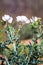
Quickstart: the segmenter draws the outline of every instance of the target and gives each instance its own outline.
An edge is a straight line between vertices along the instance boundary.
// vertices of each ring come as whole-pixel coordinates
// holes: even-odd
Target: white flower
[[[36,17],[34,17],[32,16],[33,21],[36,21],[42,18],[39,17],[34,16]]]
[[[16,19],[17,22],[29,23],[30,23],[29,19],[25,16],[17,16]]]
[[[33,15],[31,19],[30,17],[30,22],[33,23],[42,18],[37,17],[33,17]]]
[[[3,17],[2,15],[2,20],[5,21],[9,19],[11,17],[8,15],[4,15]]]
[[[7,21],[8,23],[12,23],[13,19],[13,18],[8,15],[4,15],[3,17],[2,15],[2,19],[3,21]]]

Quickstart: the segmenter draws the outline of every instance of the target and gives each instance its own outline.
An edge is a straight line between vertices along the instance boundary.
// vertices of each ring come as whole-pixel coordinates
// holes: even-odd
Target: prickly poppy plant
[[[7,64],[8,65],[35,65],[43,63],[43,60],[41,60],[39,59],[43,57],[43,25],[41,23],[41,19],[36,17],[33,17],[27,21],[30,21],[28,25],[27,23],[25,28],[25,25],[20,27],[23,27],[19,29],[18,28],[18,32],[16,29],[13,29],[15,28],[10,25],[7,25],[7,28],[3,29],[5,30],[0,30],[0,32],[5,32],[8,38],[8,39],[2,42],[0,42],[0,49],[1,53],[5,56],[5,60]],[[33,42],[28,45],[23,45],[21,44],[21,40],[20,39],[22,35],[19,34],[22,33],[20,34],[25,34],[25,31],[27,32],[28,29],[29,37],[30,35]],[[11,44],[14,46],[14,50],[13,51],[6,45],[8,45]],[[10,56],[9,54],[9,59],[6,55],[6,53],[5,49],[9,50]],[[40,39],[41,40],[39,44],[37,44],[37,39]],[[23,33],[23,32],[24,32],[24,33]]]

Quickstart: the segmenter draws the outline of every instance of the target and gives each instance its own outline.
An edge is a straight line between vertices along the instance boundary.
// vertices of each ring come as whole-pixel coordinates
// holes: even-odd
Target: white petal
[[[35,21],[35,17],[32,16],[32,20]]]
[[[2,20],[5,21],[6,21],[5,17],[3,16],[2,15]]]
[[[28,21],[26,20],[29,19],[25,16],[17,16],[16,19],[17,22],[21,21],[22,22]]]
[[[21,16],[22,21],[27,21],[28,18],[25,16]]]
[[[21,20],[21,16],[17,16],[16,19],[17,22],[20,22]]]
[[[12,23],[13,19],[11,16],[10,19],[9,18],[8,23]]]
[[[30,23],[30,20],[27,20],[26,22],[27,24]]]
[[[9,15],[4,15],[5,19],[7,20],[11,17]]]
[[[30,19],[31,22],[34,23],[34,20]]]
[[[35,21],[39,20],[37,19],[39,18],[35,17]]]
[[[38,19],[42,19],[40,18],[35,16],[34,18],[32,15],[32,19],[35,21],[37,21]]]

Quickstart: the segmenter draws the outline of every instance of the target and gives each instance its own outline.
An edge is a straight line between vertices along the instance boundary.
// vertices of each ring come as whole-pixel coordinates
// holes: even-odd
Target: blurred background
[[[28,17],[29,18],[32,16],[38,16],[42,18],[43,18],[43,0],[0,0],[0,17],[1,19],[2,15],[7,14],[11,15],[14,19],[15,21],[15,17],[19,15],[24,15]]]

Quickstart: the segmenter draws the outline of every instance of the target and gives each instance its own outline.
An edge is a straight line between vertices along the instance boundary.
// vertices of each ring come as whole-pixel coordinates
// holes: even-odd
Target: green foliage
[[[41,22],[40,21],[36,21],[36,22],[25,25],[21,28],[20,33],[20,39],[29,39],[34,37],[37,38],[35,37],[40,37],[40,34],[43,32],[39,29],[42,29],[40,28]]]
[[[13,39],[14,41],[14,37],[16,34],[15,29],[13,27],[9,26],[8,27],[8,31],[6,31],[8,35],[8,37],[12,43]]]
[[[20,38],[23,39],[32,38],[33,34],[32,28],[31,24],[26,24],[28,25],[23,26],[20,31]]]
[[[20,33],[21,33],[21,38],[25,37],[26,36],[26,38],[28,38],[28,36],[32,38],[34,43],[31,44],[31,43],[29,45],[22,45],[20,44],[20,36],[12,26],[8,26],[8,28],[7,29],[5,29],[5,31],[7,33],[7,36],[8,36],[8,40],[4,41],[0,43],[0,48],[2,53],[3,53],[4,56],[8,56],[6,55],[6,50],[5,49],[6,49],[9,51],[8,53],[10,53],[9,58],[8,59],[5,57],[5,59],[7,63],[7,65],[13,65],[16,64],[16,65],[37,65],[38,63],[43,63],[43,61],[40,60],[38,60],[39,58],[43,57],[43,38],[41,37],[42,36],[42,31],[40,31],[40,24],[39,24],[35,22],[35,23],[32,23],[32,24],[30,23],[30,24],[26,25],[26,27],[25,26],[20,30]],[[9,44],[15,44],[16,51],[12,50],[7,45],[9,45]],[[37,38],[41,39],[41,44],[39,45],[37,44]],[[23,35],[24,35],[24,36]],[[27,35],[27,36],[26,35]],[[23,36],[23,37],[22,36]],[[15,43],[14,43],[15,42]]]

